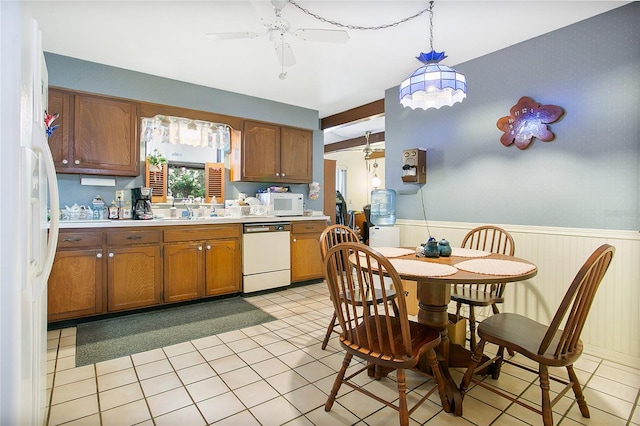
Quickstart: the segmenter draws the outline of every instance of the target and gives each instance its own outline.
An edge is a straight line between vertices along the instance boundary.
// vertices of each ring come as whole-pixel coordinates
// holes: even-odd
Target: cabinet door
[[[56,254],[48,282],[48,321],[56,321],[101,313],[104,311],[103,304],[103,261],[101,249],[82,249],[80,250],[59,250]]]
[[[292,223],[291,241],[291,281],[294,282],[323,278],[324,276],[319,239],[322,232],[326,227],[326,222],[322,221],[309,221],[307,222],[296,222]]]
[[[138,176],[140,165],[140,151],[137,136],[137,104],[133,102],[97,96],[82,94],[75,94],[74,103],[73,166],[76,172],[95,174]]]
[[[58,126],[54,131],[48,141],[53,158],[56,170],[65,169],[71,165],[72,160],[70,146],[70,132],[69,125],[72,121],[71,112],[71,95],[67,92],[61,91],[54,89],[50,89],[48,93],[48,107],[47,112],[50,114],[59,114],[59,116],[52,124]]]
[[[307,130],[283,127],[282,126],[281,131],[280,158],[280,181],[291,183],[308,183],[312,182],[312,132]]]
[[[280,176],[280,129],[278,126],[261,123],[246,121],[244,127],[242,145],[242,170],[241,177],[243,181],[271,182],[279,180]]]
[[[168,244],[164,246],[164,302],[175,302],[185,300],[195,299],[202,296],[204,285],[204,264],[203,243],[198,241],[191,243]]]
[[[241,287],[241,266],[240,243],[238,238],[230,239],[210,240],[205,243],[205,295],[209,296],[239,292]]]
[[[161,303],[162,279],[162,269],[160,247],[155,245],[152,246],[114,247],[108,248],[107,267],[108,297],[108,311],[115,311],[155,305]]]

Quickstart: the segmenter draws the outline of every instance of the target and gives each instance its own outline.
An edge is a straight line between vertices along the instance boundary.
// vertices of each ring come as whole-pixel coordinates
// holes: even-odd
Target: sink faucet
[[[192,199],[188,199],[184,201],[184,205],[187,210],[188,214],[188,219],[193,219],[194,215],[193,210],[193,201]]]

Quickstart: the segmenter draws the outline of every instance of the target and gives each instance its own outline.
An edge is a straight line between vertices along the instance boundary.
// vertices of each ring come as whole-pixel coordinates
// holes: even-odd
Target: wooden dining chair
[[[320,236],[320,245],[322,258],[324,259],[329,249],[337,244],[347,242],[359,242],[360,240],[357,234],[350,228],[343,225],[338,224],[327,227]],[[374,287],[367,288],[365,293],[367,296],[365,304],[369,307],[375,299],[375,303],[384,303],[379,289]],[[338,332],[337,327],[339,326],[335,311],[328,326],[321,348],[325,349],[333,332]],[[398,309],[395,302],[396,296],[395,290],[391,289],[387,291],[387,299],[392,305],[393,311],[398,315]],[[346,263],[343,267],[343,271],[351,270]]]
[[[456,301],[456,320],[460,317],[461,306],[464,304],[469,306],[468,318],[470,335],[470,349],[474,349],[476,345],[476,326],[475,307],[491,307],[494,314],[500,313],[497,304],[504,302],[504,292],[506,283],[483,284],[466,283],[452,285],[451,300]],[[471,249],[486,251],[513,256],[515,251],[515,245],[512,236],[504,229],[494,226],[480,226],[468,232],[462,242],[461,247]]]
[[[391,278],[396,288],[401,288],[400,277],[387,258],[364,244],[345,242],[336,245],[329,249],[324,260],[325,272],[330,293],[341,329],[339,341],[346,353],[340,370],[337,375],[325,405],[325,411],[330,411],[340,388],[344,384],[398,411],[401,426],[409,425],[409,415],[437,389],[444,409],[449,412],[451,407],[445,394],[445,387],[434,348],[440,344],[440,334],[436,329],[408,320],[404,292],[393,293],[399,310],[399,315],[391,315],[390,297],[384,283],[385,274]],[[397,404],[384,399],[368,390],[363,381],[356,378],[362,372],[376,370],[380,368],[396,370],[397,389],[398,393]],[[411,369],[435,379],[436,384],[412,408],[408,407],[406,392],[406,369]],[[375,283],[380,290],[379,295],[384,303],[372,305],[370,311],[357,301],[368,299],[367,289]],[[345,377],[346,372],[354,356],[365,361],[362,366]],[[424,355],[427,359],[432,376],[416,369],[419,361]],[[342,270],[344,264],[352,264],[352,273],[344,274]]]
[[[521,315],[510,313],[503,313],[492,316],[481,322],[478,328],[480,340],[473,354],[460,386],[463,396],[471,381],[514,402],[542,415],[544,426],[553,425],[552,407],[572,388],[582,416],[589,419],[590,414],[577,377],[572,366],[582,353],[583,345],[580,336],[598,287],[609,266],[615,251],[611,245],[605,244],[595,250],[580,269],[568,289],[549,326],[540,323]],[[473,375],[477,371],[495,362],[493,369],[493,378],[498,379],[502,363],[507,363],[538,374],[542,395],[541,410],[511,396],[484,381],[479,380]],[[504,358],[504,349],[510,349],[538,363],[538,370]],[[478,367],[486,342],[494,343],[499,346],[497,355]],[[548,367],[566,367],[569,381],[549,376]],[[564,389],[550,402],[550,379],[565,385]]]

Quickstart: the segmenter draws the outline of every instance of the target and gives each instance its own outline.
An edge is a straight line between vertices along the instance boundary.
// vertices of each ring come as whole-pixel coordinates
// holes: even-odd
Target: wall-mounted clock
[[[526,149],[531,143],[534,137],[543,141],[549,141],[553,140],[555,136],[549,129],[547,125],[556,121],[565,113],[561,107],[553,105],[540,105],[532,99],[526,96],[520,98],[517,104],[510,109],[510,115],[499,119],[496,124],[498,128],[504,132],[499,141],[505,146],[509,146],[514,143],[520,149]]]

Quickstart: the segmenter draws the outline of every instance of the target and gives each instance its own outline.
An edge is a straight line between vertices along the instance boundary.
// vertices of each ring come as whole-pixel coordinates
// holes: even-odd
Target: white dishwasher
[[[249,293],[288,286],[290,282],[290,224],[286,222],[276,222],[272,223],[266,223],[244,224],[243,229],[243,293]]]

